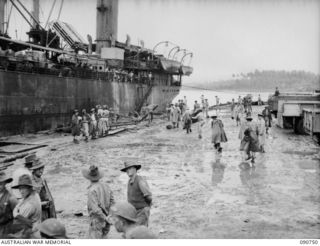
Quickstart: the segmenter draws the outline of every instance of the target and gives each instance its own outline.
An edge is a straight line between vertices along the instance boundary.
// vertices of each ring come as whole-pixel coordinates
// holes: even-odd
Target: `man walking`
[[[147,183],[141,176],[137,175],[137,171],[141,168],[141,165],[132,163],[125,162],[124,165],[125,167],[120,171],[128,173],[129,178],[127,192],[127,196],[128,202],[134,206],[137,211],[137,224],[142,225],[148,226],[148,224],[150,213],[150,209],[152,202],[152,194],[149,187]]]
[[[259,135],[258,137],[260,149],[262,153],[265,153],[265,150],[264,145],[265,147],[266,134],[265,121],[262,114],[259,113],[258,116],[258,122],[257,120],[258,128]]]
[[[109,215],[110,208],[114,203],[113,193],[107,184],[98,181],[103,177],[103,173],[95,166],[93,165],[88,169],[82,170],[83,176],[90,181],[90,185],[88,188],[88,198],[87,205],[89,217],[90,218],[89,237],[91,239],[101,239],[106,237],[110,230],[110,225],[107,218]]]
[[[271,126],[272,117],[271,112],[269,108],[269,105],[266,105],[264,110],[262,112],[263,117],[264,117],[266,129],[266,133],[268,134],[268,130]]]

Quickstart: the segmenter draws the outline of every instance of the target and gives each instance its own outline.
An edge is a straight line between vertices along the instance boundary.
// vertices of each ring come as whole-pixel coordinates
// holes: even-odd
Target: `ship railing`
[[[5,57],[0,57],[0,69],[3,69],[11,71],[40,74],[49,75],[60,77],[74,77],[88,79],[119,82],[130,83],[138,83],[143,84],[150,85],[154,83],[154,78],[150,79],[148,76],[140,75],[136,75],[136,74],[132,76],[125,71],[104,71],[106,72],[93,71],[89,69],[77,68],[72,68],[63,66],[57,67],[48,68],[48,65],[46,63],[42,64],[38,62],[23,61],[19,61],[11,62]]]
[[[150,70],[154,70],[159,68],[159,62],[157,61],[152,60],[148,61],[131,60],[126,59],[124,62],[124,66],[128,69],[135,69]]]

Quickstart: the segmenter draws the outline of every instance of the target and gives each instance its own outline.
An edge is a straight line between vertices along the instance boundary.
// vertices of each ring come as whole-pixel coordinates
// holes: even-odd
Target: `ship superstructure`
[[[97,0],[97,29],[95,43],[89,34],[86,41],[73,26],[60,20],[51,21],[43,27],[39,21],[39,0],[33,0],[33,10],[29,12],[19,0],[0,0],[0,16],[1,26],[0,33],[0,134],[5,135],[52,128],[66,124],[70,121],[70,112],[75,108],[82,108],[89,109],[98,104],[106,104],[120,114],[124,115],[134,111],[139,111],[145,103],[158,105],[157,110],[163,111],[166,107],[179,92],[181,85],[182,76],[192,74],[192,67],[183,65],[183,59],[193,54],[184,50],[184,55],[180,61],[161,54],[156,54],[156,46],[161,44],[169,45],[169,41],[160,42],[151,50],[139,45],[132,45],[128,36],[125,43],[117,41],[118,0]],[[29,40],[26,42],[14,40],[7,35],[7,21],[4,17],[5,6],[9,3],[21,13],[30,26],[28,34]],[[178,48],[175,52],[182,50]]]

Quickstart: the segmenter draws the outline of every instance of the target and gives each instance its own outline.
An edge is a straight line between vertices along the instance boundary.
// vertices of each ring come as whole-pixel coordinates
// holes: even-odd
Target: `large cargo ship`
[[[168,55],[158,54],[155,47],[162,44],[168,46],[168,41],[159,42],[152,50],[142,47],[145,45],[132,45],[128,36],[125,43],[117,41],[118,15],[118,0],[97,0],[97,22],[96,39],[93,43],[90,34],[85,41],[71,25],[62,21],[53,21],[49,23],[48,28],[42,26],[39,20],[39,0],[33,0],[33,11],[31,12],[18,0],[0,0],[0,132],[0,136],[25,133],[55,128],[70,123],[70,115],[73,109],[89,109],[97,105],[106,105],[120,115],[127,115],[131,112],[140,110],[145,103],[158,105],[157,111],[164,111],[166,107],[179,93],[183,76],[189,76],[192,72],[192,67],[183,65],[185,57],[192,56],[191,52],[184,51],[179,62],[172,54],[184,50],[174,45]],[[14,40],[7,35],[8,23],[6,9],[8,4],[19,12],[30,26],[30,30],[27,34],[30,39],[25,42]]]

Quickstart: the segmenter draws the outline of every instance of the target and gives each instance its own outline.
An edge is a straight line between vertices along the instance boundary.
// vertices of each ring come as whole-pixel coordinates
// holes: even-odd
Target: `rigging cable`
[[[8,3],[7,5],[7,12],[8,14],[7,15],[6,29],[4,33],[7,34],[8,34],[9,23],[10,21],[12,11],[13,7],[12,3],[11,6],[9,13],[8,13]]]
[[[57,20],[59,21],[62,10],[63,5],[64,1],[65,0],[62,0],[61,3],[59,11]]]
[[[47,26],[52,14],[54,7],[56,3],[56,0],[54,0],[54,1],[50,10],[50,13],[49,14],[44,28],[46,29]]]

